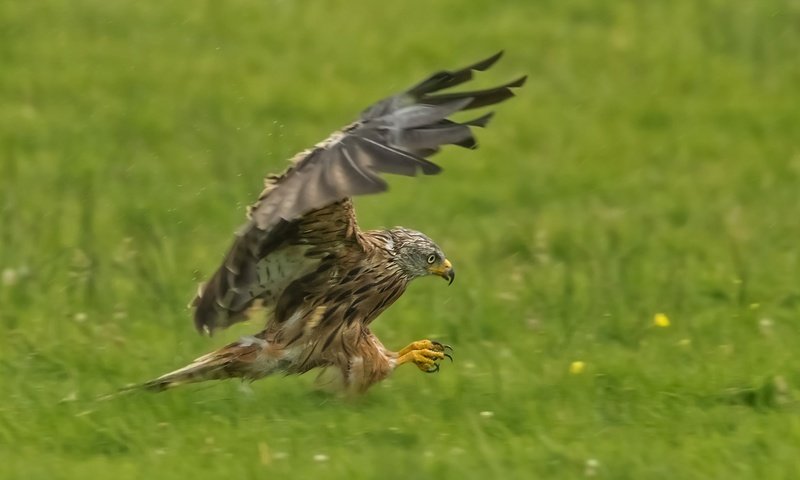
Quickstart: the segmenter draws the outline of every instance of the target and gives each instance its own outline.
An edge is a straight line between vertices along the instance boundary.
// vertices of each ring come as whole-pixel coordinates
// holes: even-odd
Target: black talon
[[[452,364],[453,360],[452,356],[446,353],[444,353],[444,357],[448,358],[451,362]]]
[[[450,345],[439,343],[441,342],[435,341],[431,341],[432,345],[436,347],[442,351],[443,352],[448,350],[453,351],[453,349]]]
[[[440,367],[439,366],[438,364],[434,364],[434,365],[432,368],[427,370],[426,373],[434,373],[438,372]]]

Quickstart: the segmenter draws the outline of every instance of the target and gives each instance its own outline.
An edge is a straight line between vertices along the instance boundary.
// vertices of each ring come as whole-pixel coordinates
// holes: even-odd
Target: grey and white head
[[[393,249],[395,254],[394,261],[410,279],[430,275],[436,275],[448,280],[451,285],[455,277],[455,273],[451,263],[445,256],[440,247],[428,237],[420,232],[401,227],[397,227],[387,230],[393,241]]]

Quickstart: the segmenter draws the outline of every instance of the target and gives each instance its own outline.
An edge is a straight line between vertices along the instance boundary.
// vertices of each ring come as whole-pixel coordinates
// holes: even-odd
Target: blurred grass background
[[[800,2],[789,0],[752,2],[630,1],[403,2],[254,0],[161,2],[42,0],[0,3],[0,271],[0,458],[6,478],[387,478],[791,478],[800,467],[795,450],[800,441],[798,349],[800,201]],[[435,159],[447,170],[439,178],[393,179],[391,194],[358,199],[359,222],[366,227],[403,225],[425,231],[442,245],[460,272],[452,288],[436,280],[420,281],[374,325],[387,345],[397,347],[429,335],[455,345],[457,357],[436,376],[404,369],[354,403],[312,392],[312,377],[272,378],[248,386],[230,382],[96,403],[94,397],[167,371],[259,326],[243,325],[210,340],[194,334],[186,306],[197,284],[216,267],[247,205],[260,192],[262,175],[283,169],[287,158],[354,118],[369,103],[410,85],[432,71],[466,65],[503,48],[504,61],[477,81],[483,86],[530,74],[519,97],[501,106],[478,151],[448,150]],[[656,312],[669,316],[670,327],[654,326]],[[585,370],[571,375],[570,364],[581,361]]]

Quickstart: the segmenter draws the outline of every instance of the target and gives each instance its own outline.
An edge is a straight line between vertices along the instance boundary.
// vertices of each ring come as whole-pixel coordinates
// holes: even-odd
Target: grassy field
[[[751,2],[629,1],[407,2],[252,0],[159,2],[38,0],[0,2],[0,468],[8,479],[365,478],[596,478],[625,479],[794,478],[800,469],[800,369],[800,89],[800,3],[788,0]],[[419,280],[374,326],[388,347],[431,336],[456,346],[456,361],[434,376],[405,368],[357,401],[343,401],[312,390],[313,376],[195,386],[159,395],[136,394],[98,403],[96,396],[153,377],[259,327],[255,321],[209,339],[194,334],[186,304],[200,281],[215,268],[267,172],[283,169],[286,159],[350,120],[367,104],[411,84],[430,71],[465,65],[503,48],[505,60],[478,81],[483,85],[531,75],[519,97],[501,106],[478,151],[450,150],[435,158],[446,170],[439,178],[393,179],[391,193],[358,200],[360,223],[368,227],[403,225],[424,231],[440,243],[458,269],[458,281],[449,289],[439,280]],[[668,316],[669,327],[653,323],[658,312]]]

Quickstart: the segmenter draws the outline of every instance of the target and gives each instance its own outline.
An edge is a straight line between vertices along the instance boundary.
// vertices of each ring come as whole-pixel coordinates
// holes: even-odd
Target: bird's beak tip
[[[455,272],[450,261],[445,259],[443,263],[439,266],[433,268],[428,271],[448,281],[448,285],[452,284],[455,278]]]
[[[455,272],[453,268],[449,268],[442,277],[448,280],[448,285],[452,285],[454,281],[455,277]]]

